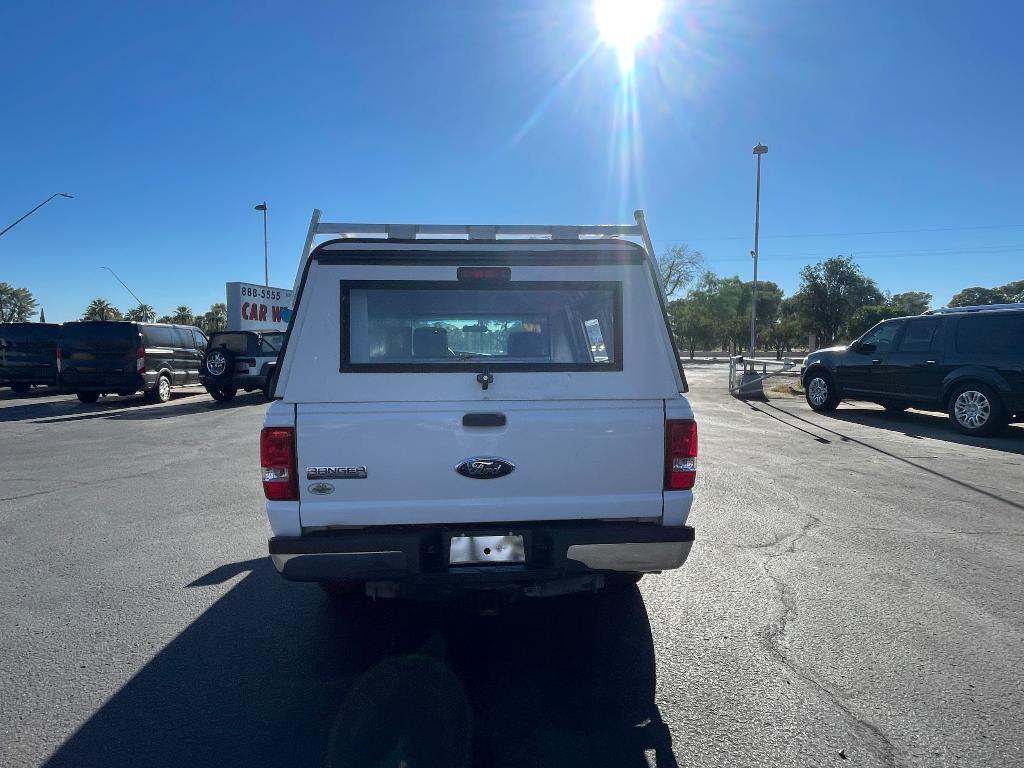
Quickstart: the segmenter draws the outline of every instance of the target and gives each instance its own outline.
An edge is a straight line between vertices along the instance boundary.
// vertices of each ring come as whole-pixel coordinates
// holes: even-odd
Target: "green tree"
[[[0,282],[0,322],[27,322],[34,313],[38,303],[31,292],[25,288],[16,288],[5,282]]]
[[[702,311],[696,300],[689,297],[672,301],[668,306],[668,312],[674,334],[680,346],[688,351],[690,359],[693,359],[696,349],[705,349],[712,341],[714,337],[714,330],[708,318]]]
[[[694,302],[695,308],[707,324],[710,336],[717,347],[726,346],[734,351],[737,345],[737,340],[743,337],[744,320],[740,313],[743,294],[743,283],[737,276],[722,278],[707,270],[697,284],[688,294],[688,298]]]
[[[969,287],[962,290],[953,296],[950,302],[949,307],[984,305],[1002,303],[1007,303],[1010,299],[1001,289],[997,288]]]
[[[784,294],[783,290],[774,282],[759,280],[757,294],[757,317],[756,336],[759,347],[763,342],[763,337],[766,331],[774,326],[778,321]],[[741,339],[741,346],[749,345],[749,331],[753,281],[743,282],[743,290],[738,311],[739,315],[738,322],[742,328]]]
[[[888,305],[901,310],[901,315],[918,315],[923,313],[929,308],[932,298],[932,294],[920,291],[911,291],[891,295],[887,301]]]
[[[878,323],[887,319],[909,315],[902,308],[889,303],[884,304],[863,306],[857,309],[846,324],[844,331],[844,335],[851,339],[857,338]]]
[[[119,320],[123,317],[120,311],[106,300],[102,298],[96,298],[90,302],[82,316],[83,320]]]
[[[997,289],[1005,296],[1008,302],[1024,302],[1024,280],[1020,280],[1005,284]]]
[[[801,271],[801,285],[795,296],[801,321],[816,334],[820,342],[826,346],[834,343],[856,310],[863,306],[884,304],[884,298],[875,282],[863,274],[851,257],[837,256],[812,265],[805,266]]]
[[[778,318],[775,323],[766,329],[764,337],[769,346],[776,351],[776,358],[781,359],[784,352],[792,351],[794,345],[800,344],[804,337],[806,330],[799,316],[797,304],[794,296],[780,300]]]
[[[190,307],[184,305],[180,305],[174,310],[172,322],[176,324],[187,325],[194,325],[195,317]]]
[[[791,351],[794,345],[799,343],[803,336],[803,329],[799,319],[794,316],[781,318],[764,332],[764,340],[776,353],[776,359],[782,359],[783,353]]]
[[[175,318],[170,315],[165,315],[159,317],[156,322],[162,324],[172,324],[176,322]]]
[[[692,283],[704,268],[704,256],[699,250],[694,250],[685,245],[675,245],[664,250],[658,260],[664,289],[667,298],[671,298]]]
[[[155,308],[147,304],[142,304],[125,312],[125,319],[137,322],[153,322],[156,318]]]
[[[226,304],[222,303],[213,303],[210,308],[201,318],[197,318],[197,323],[204,332],[209,334],[219,330],[223,330],[226,326],[227,314]]]

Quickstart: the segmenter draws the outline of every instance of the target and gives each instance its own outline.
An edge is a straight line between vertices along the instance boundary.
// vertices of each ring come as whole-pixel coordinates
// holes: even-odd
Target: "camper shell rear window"
[[[443,372],[496,370],[509,371],[622,371],[622,283],[615,281],[584,281],[562,282],[532,281],[341,281],[341,372]]]

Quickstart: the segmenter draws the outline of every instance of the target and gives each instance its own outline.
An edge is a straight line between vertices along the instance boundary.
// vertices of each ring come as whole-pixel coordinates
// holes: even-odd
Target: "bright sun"
[[[601,39],[615,50],[621,72],[625,74],[631,73],[635,64],[636,49],[643,40],[654,33],[662,7],[662,0],[594,0],[594,13]]]

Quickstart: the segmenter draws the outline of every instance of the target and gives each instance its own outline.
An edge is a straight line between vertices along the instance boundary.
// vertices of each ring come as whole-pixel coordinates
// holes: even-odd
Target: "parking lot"
[[[1024,635],[1024,424],[990,440],[959,437],[940,414],[887,414],[872,405],[844,404],[832,415],[815,414],[796,396],[748,403],[728,397],[723,366],[688,369],[701,438],[693,552],[683,570],[642,579],[640,587],[515,606],[493,617],[427,605],[381,604],[369,610],[332,610],[316,586],[283,582],[266,557],[266,526],[258,474],[258,432],[266,402],[256,393],[220,405],[200,390],[180,391],[164,406],[116,396],[85,406],[71,396],[0,397],[0,766],[314,766],[459,765],[550,766],[867,766],[1009,766],[1024,757],[1022,658]]]

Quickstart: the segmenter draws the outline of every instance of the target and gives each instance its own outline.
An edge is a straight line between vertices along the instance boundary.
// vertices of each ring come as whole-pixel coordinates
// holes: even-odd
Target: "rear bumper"
[[[60,381],[61,385],[65,390],[73,392],[99,392],[103,393],[120,392],[137,392],[156,384],[156,373],[144,375],[139,374],[81,375],[62,375]]]
[[[565,579],[587,574],[625,572],[650,573],[677,568],[686,561],[695,536],[693,527],[668,527],[655,524],[607,522],[576,522],[470,525],[449,528],[409,526],[382,527],[313,533],[298,537],[275,537],[268,540],[272,561],[285,578],[297,581],[343,580],[404,582],[412,585],[444,587],[473,586],[494,586]],[[526,562],[449,566],[448,559],[452,535],[502,535],[512,533],[523,536]]]

